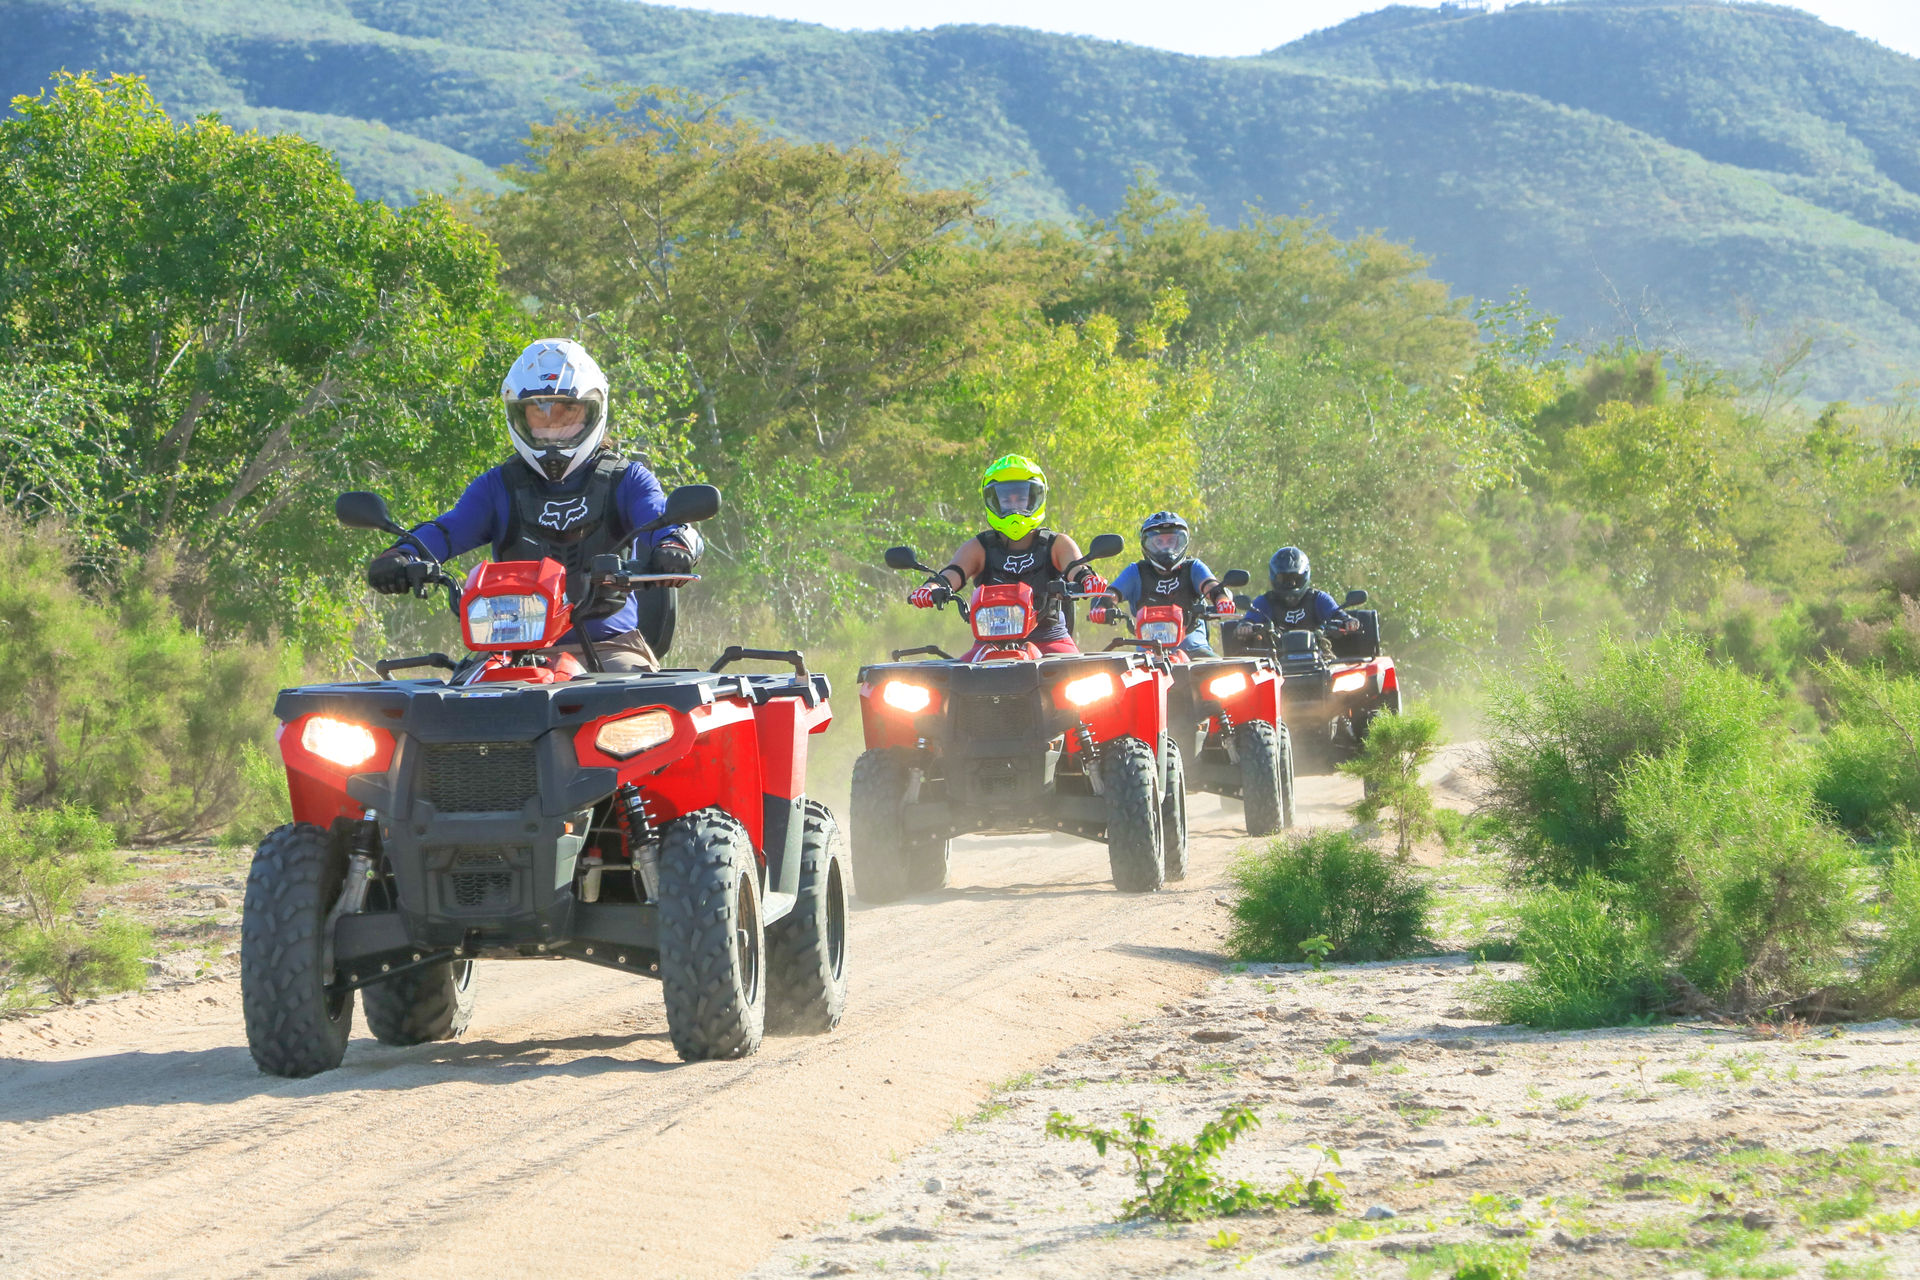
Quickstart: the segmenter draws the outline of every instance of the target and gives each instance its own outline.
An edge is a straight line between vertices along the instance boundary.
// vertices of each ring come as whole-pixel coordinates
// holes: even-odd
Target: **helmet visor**
[[[1273,584],[1278,590],[1290,594],[1298,594],[1306,588],[1307,582],[1307,575],[1299,572],[1284,572],[1274,576]]]
[[[1044,506],[1046,489],[1044,483],[1036,480],[991,481],[984,488],[985,503],[990,514],[1004,517],[1036,514]]]
[[[1160,564],[1172,564],[1182,558],[1189,543],[1188,532],[1177,528],[1155,528],[1147,532],[1142,539],[1143,550],[1150,560]]]
[[[505,403],[510,427],[523,443],[536,450],[571,449],[583,443],[600,425],[602,405],[596,396],[584,398],[544,395],[509,399]]]

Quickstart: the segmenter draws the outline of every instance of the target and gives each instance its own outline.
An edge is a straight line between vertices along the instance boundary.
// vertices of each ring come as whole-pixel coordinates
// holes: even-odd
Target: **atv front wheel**
[[[344,888],[347,860],[343,847],[325,829],[299,822],[277,828],[260,841],[253,858],[244,899],[241,935],[241,975],[243,1014],[249,1051],[260,1070],[282,1077],[307,1077],[340,1065],[354,1018],[352,991],[328,991],[332,975],[323,968],[326,920]]]
[[[755,857],[745,827],[722,810],[706,808],[684,816],[666,826],[660,852],[659,961],[670,1039],[684,1061],[745,1057],[758,1050],[763,1036],[766,1002],[763,974],[765,946]]]
[[[406,1046],[456,1038],[468,1028],[475,1004],[472,961],[445,961],[408,970],[362,989],[362,1004],[369,1030],[384,1044]]]
[[[1187,872],[1189,838],[1187,821],[1184,765],[1181,753],[1175,739],[1170,735],[1163,735],[1161,742],[1162,766],[1162,792],[1160,805],[1161,843],[1165,880],[1172,881],[1183,880]]]
[[[1283,761],[1280,736],[1273,724],[1250,720],[1236,727],[1235,744],[1242,776],[1242,796],[1246,829],[1249,835],[1264,836],[1274,834],[1288,824],[1286,796],[1290,760]]]
[[[1107,840],[1113,883],[1118,891],[1133,893],[1154,892],[1162,887],[1165,874],[1160,828],[1159,765],[1147,744],[1131,736],[1114,739],[1102,748],[1098,764],[1108,813]]]
[[[906,834],[905,805],[915,751],[892,748],[867,750],[857,760],[852,774],[850,828],[856,894],[869,903],[891,903],[913,892],[933,892],[947,887],[951,841],[931,836],[911,838]]]
[[[1286,829],[1294,828],[1296,821],[1295,761],[1291,732],[1283,721],[1276,725],[1281,762],[1281,794],[1282,826]]]
[[[843,841],[833,813],[816,801],[806,801],[798,897],[793,911],[766,929],[769,983],[765,1030],[778,1035],[817,1035],[833,1031],[843,1016],[847,991],[846,936],[848,909]]]

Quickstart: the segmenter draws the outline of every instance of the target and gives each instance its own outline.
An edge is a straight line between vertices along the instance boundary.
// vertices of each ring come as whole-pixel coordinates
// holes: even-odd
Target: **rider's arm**
[[[1197,595],[1217,605],[1223,598],[1230,599],[1230,594],[1203,562],[1196,559],[1191,561],[1189,566],[1190,580]]]
[[[666,495],[659,481],[649,469],[636,462],[628,465],[615,490],[615,500],[628,529],[638,529],[656,519],[666,508]],[[670,525],[638,537],[649,550],[669,544],[685,550],[696,560],[704,548],[701,538],[692,526]]]
[[[412,532],[443,562],[494,540],[505,511],[505,486],[496,467],[472,481],[451,510],[414,528]],[[407,544],[395,544],[405,550]]]
[[[1054,539],[1052,550],[1052,562],[1056,571],[1065,571],[1066,566],[1081,557],[1082,551],[1069,535],[1060,532]],[[1081,565],[1067,575],[1069,583],[1078,587],[1086,578],[1099,576],[1091,565]]]
[[[1141,581],[1137,565],[1129,563],[1109,585],[1110,593],[1124,600],[1131,609],[1137,610],[1140,606],[1141,590]]]
[[[936,579],[955,592],[964,589],[966,582],[978,576],[985,569],[985,552],[977,537],[970,538],[956,550],[950,562],[935,575]]]

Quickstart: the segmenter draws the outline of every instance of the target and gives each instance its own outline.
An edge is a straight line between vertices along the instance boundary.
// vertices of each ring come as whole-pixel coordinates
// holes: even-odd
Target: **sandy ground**
[[[657,987],[568,962],[482,964],[477,1016],[463,1041],[400,1050],[357,1037],[342,1069],[299,1083],[260,1076],[244,1050],[236,984],[219,943],[234,903],[228,867],[162,876],[160,914],[204,919],[199,978],[149,993],[0,1022],[0,1277],[297,1275],[520,1276],[533,1272],[636,1276],[734,1276],[760,1262],[781,1239],[847,1213],[847,1195],[974,1110],[993,1084],[1046,1064],[1063,1049],[1189,996],[1217,976],[1223,867],[1244,838],[1221,803],[1196,797],[1193,872],[1183,884],[1145,898],[1114,893],[1100,846],[1060,838],[974,839],[957,844],[955,890],[854,914],[850,1014],[839,1032],[821,1039],[774,1041],[747,1062],[682,1065],[670,1052]],[[1356,784],[1325,778],[1304,783],[1304,818],[1334,821]]]

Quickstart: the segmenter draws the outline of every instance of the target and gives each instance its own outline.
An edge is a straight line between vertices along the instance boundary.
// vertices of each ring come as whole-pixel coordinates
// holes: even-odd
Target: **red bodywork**
[[[1281,677],[1270,663],[1258,662],[1252,674],[1236,671],[1215,675],[1196,669],[1187,676],[1194,684],[1195,707],[1200,707],[1209,702],[1220,707],[1234,722],[1261,721],[1278,726],[1281,718]],[[1143,606],[1136,618],[1136,630],[1143,633],[1150,624],[1173,622],[1184,632],[1184,613],[1177,605]],[[1165,655],[1175,666],[1194,667],[1194,659],[1184,650],[1175,647],[1164,649]],[[1229,659],[1234,664],[1244,664],[1245,659]],[[1210,731],[1218,728],[1208,716]]]
[[[701,808],[718,807],[741,821],[764,863],[764,796],[793,800],[804,793],[809,735],[823,732],[832,720],[831,706],[823,699],[810,708],[800,696],[769,696],[757,706],[748,696],[733,695],[687,712],[641,704],[585,724],[571,733],[574,753],[580,767],[614,767],[621,782],[639,786],[651,820],[660,824]],[[383,772],[390,766],[396,745],[393,733],[370,722],[351,720],[344,714],[330,717],[368,730],[376,746],[371,756],[345,767],[312,752],[302,741],[308,722],[320,717],[310,714],[280,725],[276,735],[287,774],[294,820],[326,828],[337,817],[359,819],[362,809],[346,794],[347,779],[354,774]],[[553,560],[482,565],[468,581],[461,614],[478,595],[550,593],[547,629],[541,642],[497,646],[486,667],[463,684],[490,682],[562,683],[585,671],[566,655],[551,666],[514,665],[511,652],[549,645],[570,625],[562,568]],[[665,742],[622,760],[601,752],[594,744],[603,725],[650,710],[664,710],[673,720],[674,734]]]

